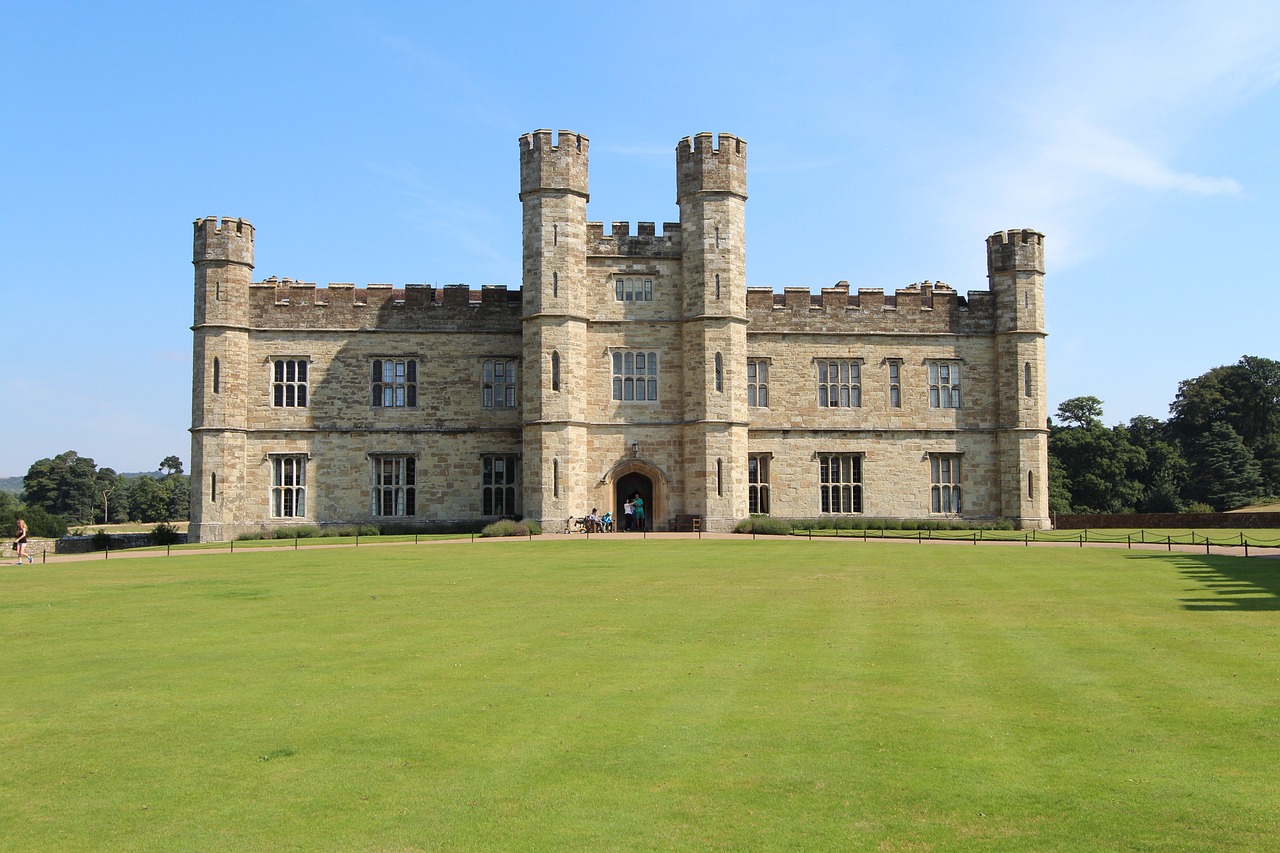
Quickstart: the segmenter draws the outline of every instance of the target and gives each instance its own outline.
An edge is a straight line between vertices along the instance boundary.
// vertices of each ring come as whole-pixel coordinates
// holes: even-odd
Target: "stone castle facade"
[[[855,515],[903,518],[1009,519],[1023,528],[1048,528],[1043,236],[1032,230],[999,231],[987,239],[989,290],[961,295],[942,283],[913,284],[892,294],[840,284],[823,290],[748,288],[745,271],[746,143],[732,135],[701,134],[676,146],[678,223],[650,223],[588,223],[588,139],[573,132],[538,130],[519,139],[523,242],[523,288],[408,285],[316,285],[288,280],[253,281],[254,228],[244,219],[197,219],[194,230],[195,301],[191,480],[193,541],[226,540],[248,531],[292,525],[402,524],[422,527],[516,516],[538,520],[549,533],[594,507],[621,515],[626,495],[642,494],[651,530],[699,523],[704,530],[728,530],[752,512],[790,518]]]

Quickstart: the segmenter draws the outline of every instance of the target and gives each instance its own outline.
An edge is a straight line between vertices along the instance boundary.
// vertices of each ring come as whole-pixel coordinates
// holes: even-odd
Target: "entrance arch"
[[[658,470],[642,461],[629,460],[624,464],[616,467],[609,477],[613,483],[613,517],[617,520],[618,530],[626,530],[626,511],[622,509],[628,498],[638,493],[644,500],[645,530],[657,530],[659,515],[666,497],[662,475]]]

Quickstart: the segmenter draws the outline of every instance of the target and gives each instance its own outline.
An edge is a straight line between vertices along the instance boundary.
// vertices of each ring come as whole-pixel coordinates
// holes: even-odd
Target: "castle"
[[[519,138],[520,198],[523,209],[522,289],[333,284],[325,288],[288,279],[253,282],[254,228],[243,219],[209,217],[194,223],[195,296],[190,539],[209,542],[278,526],[377,523],[422,527],[516,516],[539,521],[548,533],[594,507],[620,515],[627,496],[639,493],[647,504],[650,529],[689,528],[726,532],[747,515],[1008,519],[1023,528],[1048,528],[1043,236],[1032,230],[999,231],[987,239],[989,290],[961,295],[942,283],[913,284],[890,294],[879,288],[768,289],[748,287],[745,274],[746,143],[733,135],[701,133],[676,147],[678,223],[612,223],[587,222],[589,139],[574,132],[539,130]]]

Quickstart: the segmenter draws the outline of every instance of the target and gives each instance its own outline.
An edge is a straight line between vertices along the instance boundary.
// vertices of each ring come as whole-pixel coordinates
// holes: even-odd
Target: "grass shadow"
[[[1181,599],[1186,610],[1239,612],[1248,611],[1280,611],[1280,561],[1226,556],[1197,556],[1185,554],[1175,560],[1177,567],[1183,576],[1196,584],[1203,595]]]

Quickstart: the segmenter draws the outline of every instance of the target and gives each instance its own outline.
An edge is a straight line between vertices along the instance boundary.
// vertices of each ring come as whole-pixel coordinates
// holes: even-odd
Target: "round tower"
[[[193,365],[191,483],[191,520],[188,537],[193,541],[217,541],[224,538],[223,525],[237,519],[244,494],[244,445],[247,410],[249,293],[254,262],[254,228],[244,219],[208,217],[194,222],[193,257],[195,276],[193,342]]]
[[[676,149],[677,199],[680,210],[682,242],[682,347],[683,351],[685,480],[684,499],[687,514],[701,515],[706,530],[728,530],[747,513],[746,288],[745,267],[746,142],[730,134],[701,133],[681,140]]]
[[[523,366],[522,410],[524,419],[523,472],[524,515],[547,524],[582,510],[573,503],[573,483],[587,466],[584,456],[589,445],[586,435],[587,376],[586,329],[588,303],[586,208],[588,197],[588,137],[563,129],[553,142],[551,130],[540,129],[520,137],[520,198],[523,210]]]
[[[1048,508],[1047,409],[1044,313],[1044,235],[1031,229],[1000,231],[987,238],[988,279],[995,310],[997,417],[1002,513],[1025,529],[1050,527]]]

